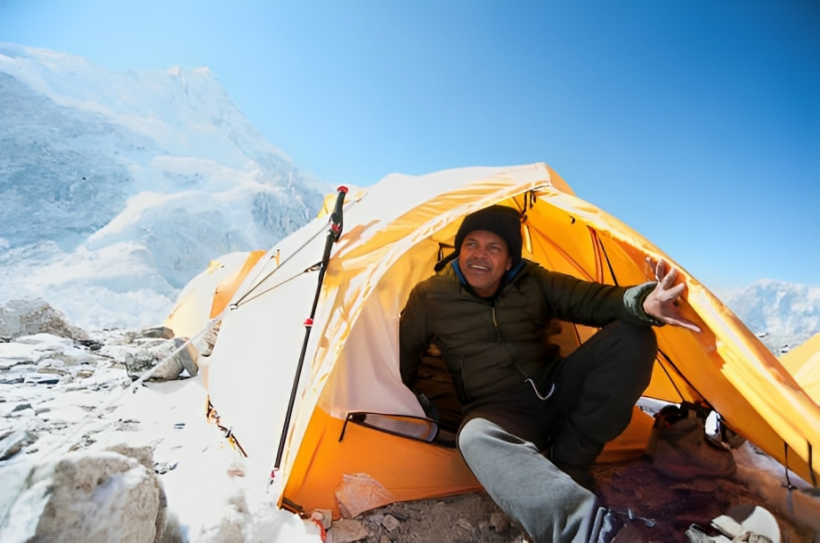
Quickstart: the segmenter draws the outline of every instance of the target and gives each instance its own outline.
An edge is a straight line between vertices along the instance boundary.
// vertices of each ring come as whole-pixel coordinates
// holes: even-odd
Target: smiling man
[[[617,517],[601,505],[593,492],[595,484],[588,470],[607,442],[618,436],[629,424],[633,406],[649,382],[658,346],[651,326],[672,323],[698,332],[697,326],[683,319],[674,303],[686,286],[674,285],[675,271],[666,272],[663,261],[657,267],[658,281],[627,288],[582,281],[544,268],[521,258],[522,239],[518,212],[508,207],[493,206],[466,216],[455,237],[455,253],[435,267],[438,274],[415,286],[400,319],[400,365],[402,380],[412,391],[417,382],[420,360],[431,344],[437,345],[453,378],[464,417],[458,435],[458,447],[471,470],[497,504],[537,542],[609,541],[617,531]],[[567,358],[561,358],[558,346],[551,343],[548,332],[552,318],[602,328]]]

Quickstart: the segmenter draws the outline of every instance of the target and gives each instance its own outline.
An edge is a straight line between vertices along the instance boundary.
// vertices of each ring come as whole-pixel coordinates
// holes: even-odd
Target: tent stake
[[[273,478],[280,467],[295,400],[297,394],[299,381],[304,361],[315,314],[325,274],[329,260],[332,245],[339,240],[342,233],[343,223],[343,207],[345,196],[348,191],[347,187],[339,186],[336,203],[330,218],[330,225],[320,267],[317,287],[309,317],[305,321],[305,334],[301,351],[296,370],[292,389],[280,438],[272,476]]]

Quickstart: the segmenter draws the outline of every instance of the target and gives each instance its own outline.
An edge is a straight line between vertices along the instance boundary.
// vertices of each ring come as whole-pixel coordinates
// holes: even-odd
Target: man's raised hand
[[[702,332],[699,327],[682,316],[676,302],[686,287],[685,283],[674,284],[678,272],[673,268],[668,269],[665,260],[660,260],[654,268],[657,284],[653,291],[645,298],[643,305],[644,313],[666,324],[682,327],[695,332]]]

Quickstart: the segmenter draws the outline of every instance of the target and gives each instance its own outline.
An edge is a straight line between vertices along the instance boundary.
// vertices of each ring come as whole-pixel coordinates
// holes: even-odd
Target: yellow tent
[[[362,413],[424,416],[413,394],[400,383],[398,356],[399,315],[413,286],[433,273],[434,263],[450,249],[463,216],[496,203],[524,210],[524,256],[549,268],[589,280],[630,286],[653,278],[645,258],[672,260],[631,228],[575,195],[568,186],[549,166],[538,164],[510,168],[474,168],[445,171],[418,177],[391,175],[345,205],[343,235],[333,249],[321,292],[291,422],[285,438],[283,462],[277,476],[280,503],[294,509],[336,508],[334,492],[345,479],[362,472],[383,489],[381,501],[419,499],[471,491],[479,487],[455,449],[425,442],[423,420],[409,419],[421,425],[417,440],[393,435],[390,418]],[[317,271],[328,222],[318,218],[276,245],[269,254],[281,259],[263,258],[238,290],[223,321],[219,342],[212,356],[210,398],[222,420],[248,453],[248,475],[266,486],[275,457],[310,308],[317,285]],[[660,349],[653,378],[645,395],[672,402],[704,400],[714,407],[730,427],[808,480],[813,480],[819,464],[811,452],[820,442],[820,409],[748,329],[692,276],[681,270],[689,286],[682,312],[705,331],[700,335],[673,326],[657,329]],[[648,417],[636,416],[633,425],[604,453],[609,459],[640,453],[647,438]],[[565,326],[574,345],[595,331]]]
[[[794,349],[779,357],[782,364],[789,372],[816,404],[820,405],[820,332]]]
[[[253,251],[251,252],[237,252],[224,255],[210,262],[207,268],[188,283],[178,296],[175,305],[166,320],[165,326],[171,329],[177,337],[194,337],[204,329],[210,319],[220,315],[244,279],[261,257],[265,255],[265,251]]]

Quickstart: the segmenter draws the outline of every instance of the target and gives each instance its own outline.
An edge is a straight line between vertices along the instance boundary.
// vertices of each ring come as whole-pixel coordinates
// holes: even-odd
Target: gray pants
[[[553,394],[546,400],[540,399],[529,382],[467,410],[465,422],[459,431],[458,446],[469,467],[500,508],[523,527],[536,542],[586,542],[598,507],[595,495],[577,484],[540,453],[549,449],[550,458],[564,463],[587,466],[593,462],[607,442],[618,436],[631,421],[632,408],[649,382],[657,349],[654,332],[649,328],[615,322],[604,328],[563,361],[550,380],[556,385]]]

